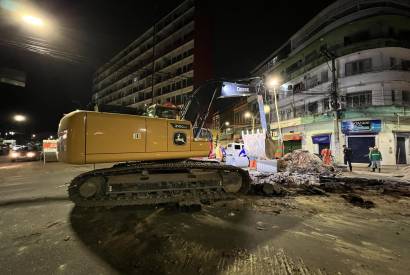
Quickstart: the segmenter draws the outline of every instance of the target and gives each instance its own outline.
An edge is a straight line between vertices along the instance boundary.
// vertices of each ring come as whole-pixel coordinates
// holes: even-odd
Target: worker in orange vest
[[[322,149],[321,154],[323,163],[326,165],[331,165],[332,159],[332,152],[329,148],[325,147],[327,148]]]

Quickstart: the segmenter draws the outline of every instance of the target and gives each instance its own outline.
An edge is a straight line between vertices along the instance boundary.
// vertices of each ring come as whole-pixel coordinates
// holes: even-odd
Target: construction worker
[[[325,147],[321,152],[322,160],[325,165],[331,165],[332,159],[332,151],[327,147]]]
[[[379,151],[377,147],[374,147],[370,154],[370,158],[372,162],[372,171],[375,172],[375,169],[378,168],[380,174],[381,170],[381,167],[382,155],[380,151]]]

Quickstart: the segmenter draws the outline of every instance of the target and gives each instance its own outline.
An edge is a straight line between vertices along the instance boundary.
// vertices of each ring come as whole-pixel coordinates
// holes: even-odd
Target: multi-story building
[[[95,73],[93,81],[93,93],[92,102],[96,105],[118,105],[138,108],[157,103],[171,102],[177,105],[183,104],[187,94],[193,91],[194,87],[199,85],[204,81],[211,78],[213,74],[211,56],[211,33],[206,4],[201,1],[187,0],[157,22],[149,29],[98,69]]]
[[[318,154],[322,148],[329,146],[341,162],[342,150],[341,145],[346,144],[353,150],[353,163],[368,163],[368,147],[377,145],[383,156],[383,164],[410,163],[410,2],[406,0],[339,0],[326,8],[310,21],[264,61],[253,70],[254,75],[263,76],[267,79],[276,78],[280,80],[280,85],[276,88],[278,93],[279,125],[274,114],[270,125],[275,135],[281,126],[286,151],[302,148]],[[322,53],[326,50],[335,56],[335,60],[338,106],[337,117],[331,105],[332,61]],[[335,136],[339,136],[339,144]]]

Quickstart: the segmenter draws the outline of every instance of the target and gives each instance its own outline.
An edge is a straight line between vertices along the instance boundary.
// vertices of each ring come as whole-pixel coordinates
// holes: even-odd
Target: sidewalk
[[[344,172],[342,173],[346,176],[358,177],[369,176],[373,178],[376,177],[393,177],[399,179],[407,180],[405,176],[408,172],[402,169],[405,167],[408,167],[408,165],[399,165],[398,167],[391,165],[386,165],[384,166],[382,165],[380,174],[377,168],[374,173],[370,167],[358,166],[353,166],[353,172]]]

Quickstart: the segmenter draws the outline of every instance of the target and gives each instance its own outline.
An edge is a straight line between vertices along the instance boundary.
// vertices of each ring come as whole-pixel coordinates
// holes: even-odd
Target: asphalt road
[[[377,206],[373,209],[362,209],[346,203],[340,196],[283,198],[242,197],[232,201],[203,206],[201,211],[183,212],[175,208],[129,207],[96,210],[75,207],[67,198],[65,183],[78,174],[90,170],[93,166],[74,166],[58,163],[25,162],[13,163],[1,162],[0,170],[0,274],[202,274],[338,274],[407,274],[410,269],[410,199],[403,198],[368,196]]]

